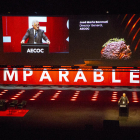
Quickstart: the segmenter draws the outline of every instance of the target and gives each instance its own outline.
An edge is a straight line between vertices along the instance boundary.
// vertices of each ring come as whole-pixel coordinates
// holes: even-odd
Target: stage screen
[[[87,61],[92,61],[94,65],[106,65],[121,66],[126,64],[129,66],[137,65],[137,64],[140,59],[140,41],[139,37],[140,25],[140,15],[132,14],[126,14],[122,15],[105,15],[65,16],[57,16],[53,17],[47,16],[1,16],[1,25],[0,56],[0,65],[11,65],[70,65],[83,64]],[[43,39],[41,38],[39,43],[35,41],[36,37],[35,29],[32,33],[28,31],[33,28],[33,21],[38,21],[39,25],[39,30],[43,30]],[[48,44],[46,39],[44,39],[44,35],[46,36],[50,42],[50,44]],[[21,43],[26,37],[25,43]],[[36,36],[40,37],[39,32]],[[30,41],[33,36],[33,42]]]

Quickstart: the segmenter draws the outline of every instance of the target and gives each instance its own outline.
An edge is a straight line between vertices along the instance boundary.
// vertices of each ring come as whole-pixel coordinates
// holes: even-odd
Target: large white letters
[[[66,82],[70,82],[69,81],[67,77],[69,74],[69,72],[67,71],[63,71],[68,69],[60,69],[59,72],[59,82],[62,82],[62,76],[64,78]]]
[[[132,74],[137,73],[139,74],[139,70],[130,70],[130,83],[140,83],[140,81],[139,80],[135,80],[132,78],[139,78],[139,75],[134,75]]]
[[[74,80],[74,82],[76,82],[80,79],[81,79],[85,82],[87,82],[87,81],[84,74],[80,68],[79,71],[78,71],[76,76]],[[81,76],[80,77],[80,75],[81,75]]]
[[[18,73],[16,68],[13,68],[13,70],[11,74],[11,76],[7,67],[6,69],[5,67],[4,72],[4,81],[7,81],[7,75],[9,79],[9,81],[12,81],[15,74],[15,81],[18,81]]]
[[[26,77],[29,76],[30,76],[34,73],[33,72],[32,70],[28,68],[29,69],[23,69],[23,81],[27,81]],[[28,70],[29,73],[27,73]]]
[[[112,73],[112,83],[121,83],[121,80],[116,80],[115,75],[115,70],[113,68]]]
[[[94,71],[94,82],[102,82],[104,79],[103,75],[103,71],[100,69],[98,69]],[[97,74],[97,71],[101,73]],[[99,78],[101,79],[98,79]]]
[[[40,80],[39,79],[40,82],[44,80],[42,79],[48,79],[49,82],[52,82],[52,80],[47,70],[45,68],[44,71],[42,73]],[[45,77],[45,75],[46,75],[46,76]]]

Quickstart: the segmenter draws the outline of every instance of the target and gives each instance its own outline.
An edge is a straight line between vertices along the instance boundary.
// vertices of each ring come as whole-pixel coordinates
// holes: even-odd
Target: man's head
[[[127,94],[123,93],[123,97],[126,97],[126,95]]]
[[[40,29],[39,28],[39,22],[36,20],[35,19],[32,23],[32,27],[36,30]]]

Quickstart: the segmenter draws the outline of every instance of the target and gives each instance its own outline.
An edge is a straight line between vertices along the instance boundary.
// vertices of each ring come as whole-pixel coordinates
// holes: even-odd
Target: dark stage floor
[[[15,86],[7,87],[9,86],[3,87],[1,85],[0,94],[0,99],[5,99],[9,100],[9,102],[15,98],[20,102],[23,100],[27,100],[27,105],[28,113],[23,117],[0,117],[0,125],[1,137],[13,139],[45,139],[43,138],[52,139],[86,139],[86,140],[94,138],[99,139],[103,139],[107,138],[112,139],[117,139],[129,137],[129,139],[139,139],[140,133],[140,89],[135,87],[85,87],[59,87],[55,86],[51,87],[19,87]],[[129,117],[119,117],[119,108],[117,102],[121,96],[125,92],[130,102],[129,105]]]

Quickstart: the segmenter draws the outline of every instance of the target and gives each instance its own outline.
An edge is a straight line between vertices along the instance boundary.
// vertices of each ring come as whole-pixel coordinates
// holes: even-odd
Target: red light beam
[[[135,13],[129,20],[126,26],[125,27],[124,32],[132,20],[135,15]]]
[[[136,51],[137,48],[140,42],[140,39],[139,39],[135,47],[134,51]]]
[[[129,36],[135,27],[138,22],[139,22],[140,18],[133,24],[133,25],[128,35]]]

